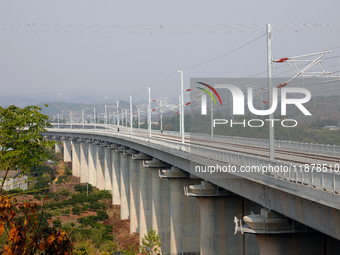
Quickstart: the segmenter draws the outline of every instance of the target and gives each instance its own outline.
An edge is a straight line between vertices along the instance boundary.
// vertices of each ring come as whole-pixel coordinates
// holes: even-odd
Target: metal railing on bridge
[[[304,152],[311,152],[324,154],[338,156],[340,157],[340,146],[334,145],[330,145],[299,142],[282,140],[275,140],[275,149],[286,149],[295,151],[298,150],[304,150]],[[210,134],[205,134],[185,132],[185,137],[190,138],[202,139],[217,140],[222,140],[230,142],[239,143],[249,145],[256,145],[265,147],[269,147],[269,140],[267,139],[252,138],[232,136],[218,135],[214,135],[212,139]],[[162,133],[169,135],[180,136],[178,131],[167,131],[163,130]],[[130,132],[130,128],[127,128],[123,126],[120,126],[121,132]],[[104,124],[96,124],[96,128],[101,127],[102,131],[107,126]],[[112,125],[107,125],[110,130],[116,130],[117,126]],[[133,128],[133,131],[148,131],[145,129],[141,129]],[[161,134],[160,130],[152,130],[152,133]],[[88,126],[92,126],[94,124],[85,124]],[[66,126],[70,124],[68,124],[61,124]],[[73,126],[77,126],[74,123]],[[80,123],[79,126],[83,126]]]

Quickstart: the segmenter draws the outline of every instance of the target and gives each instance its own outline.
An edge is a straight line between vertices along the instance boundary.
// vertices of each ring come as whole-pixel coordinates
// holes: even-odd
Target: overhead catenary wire
[[[78,24],[60,24],[31,22],[2,22],[0,25],[3,28],[2,31],[11,32],[23,32],[46,33],[59,33],[63,32],[68,33],[91,33],[95,34],[100,33],[123,34],[144,34],[152,32],[173,33],[186,33],[190,34],[201,33],[216,33],[243,32],[241,33],[250,32],[258,32],[259,29],[262,29],[266,26],[262,24],[221,24],[217,25],[209,24],[211,25],[203,24],[183,24],[179,25],[157,24],[84,24],[86,23]],[[281,24],[273,24],[276,32],[314,32],[337,31],[340,26],[340,22],[325,22],[323,23],[303,23]]]
[[[209,32],[230,32],[234,30],[238,30],[235,32],[245,32],[240,30],[245,28],[245,31],[256,32],[256,29],[263,29],[266,25],[260,24],[210,25],[201,24],[193,25],[166,25],[124,24],[55,24],[29,23],[12,23],[4,22],[0,24],[1,31],[14,32],[18,32],[22,31],[29,32],[65,32],[70,33],[77,32],[84,33],[82,32],[99,33],[103,32],[112,33],[148,33],[156,31],[160,32],[169,31],[169,33],[193,33],[209,31]],[[316,32],[337,31],[340,27],[340,22],[325,22],[323,23],[303,23],[281,24],[273,24],[273,26],[279,29],[275,29],[275,33],[286,32]],[[210,63],[226,56],[244,47],[265,36],[266,32],[252,40],[228,52],[204,62],[181,69],[182,70],[188,70]],[[164,82],[174,75],[178,71],[176,70],[168,76],[160,81],[148,87],[154,87]],[[267,73],[264,71],[246,77],[252,77]],[[146,88],[146,87],[133,95],[133,97],[143,92]],[[278,76],[289,72],[289,70],[275,74]],[[326,60],[334,58],[338,58],[338,56],[333,56],[323,59]],[[283,70],[285,67],[278,67],[273,70]],[[340,48],[340,46],[337,46],[330,49],[335,49]],[[23,30],[23,28],[28,28],[32,30]]]
[[[248,45],[265,36],[267,34],[265,33],[240,46],[230,51],[219,56],[202,63],[189,67],[181,69],[182,70],[187,70],[200,66],[207,64],[216,60],[224,57],[244,47]],[[132,96],[135,96],[139,94],[143,91],[148,87],[154,87],[164,82],[174,75],[176,72],[177,74],[177,70],[173,72],[168,76],[162,80],[150,86],[147,86],[142,89],[142,90]]]
[[[176,73],[178,72],[176,71],[175,71],[172,73],[164,79],[150,86],[147,86],[145,87],[141,90],[135,94],[131,96],[135,96],[137,95],[144,91],[147,87],[154,87],[166,81],[167,80]]]
[[[198,64],[188,67],[180,69],[183,70],[183,71],[198,67],[209,63],[221,58],[222,58],[244,47],[252,43],[265,36],[267,34],[265,33],[240,46],[230,51],[219,56],[204,62],[199,64]]]

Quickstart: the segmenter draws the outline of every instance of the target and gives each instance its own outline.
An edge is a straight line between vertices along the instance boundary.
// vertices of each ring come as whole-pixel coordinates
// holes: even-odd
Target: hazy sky
[[[267,67],[266,42],[265,32],[267,23],[273,24],[273,46],[274,58],[278,58],[317,52],[340,46],[340,1],[319,1],[315,0],[301,1],[255,1],[177,0],[167,1],[61,0],[0,0],[0,93],[34,94],[41,92],[61,93],[62,95],[95,94],[105,97],[127,100],[127,96],[132,95],[136,98],[147,97],[146,89],[137,95],[142,89],[160,82],[177,70],[197,65],[229,52],[259,37],[261,37],[248,45],[215,61],[184,71],[185,87],[189,88],[189,79],[197,77],[243,77],[266,71]],[[179,93],[179,74],[175,73],[169,79],[151,89],[153,97],[176,97]],[[325,66],[330,69],[337,69],[333,62]],[[332,56],[339,56],[340,48],[336,48]]]

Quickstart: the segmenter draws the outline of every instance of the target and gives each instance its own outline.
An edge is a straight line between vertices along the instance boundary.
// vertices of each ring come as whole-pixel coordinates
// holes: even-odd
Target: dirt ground
[[[113,225],[113,229],[114,237],[118,244],[120,250],[124,250],[131,246],[131,245],[138,249],[139,245],[139,233],[134,233],[130,234],[130,220],[120,220],[120,206],[112,205],[112,200],[110,201],[106,201],[108,206],[107,211],[109,218],[102,223],[108,225]],[[69,182],[61,184],[52,183],[50,186],[50,192],[58,192],[63,189],[67,189],[71,194],[77,192],[74,190],[74,186],[80,183],[80,178],[72,176],[68,176]],[[96,211],[90,211],[77,215],[71,213],[68,215],[61,215],[57,217],[52,217],[48,222],[51,226],[53,221],[57,218],[61,220],[63,224],[73,222],[77,223],[77,219],[85,216],[96,215]],[[43,199],[38,200],[34,198],[34,195],[23,195],[17,197],[18,202],[34,202],[41,205],[43,204]],[[71,198],[70,196],[68,197],[59,196],[58,202]],[[53,198],[45,202],[55,202]],[[72,167],[71,163],[69,163],[70,170]]]
[[[119,249],[122,250],[126,249],[131,245],[137,248],[139,247],[139,235],[138,233],[134,233],[130,234],[130,220],[121,220],[120,217],[120,206],[116,206],[114,205],[112,209],[113,211],[113,216],[103,222],[103,224],[112,225],[113,225],[113,232],[115,235],[116,240],[119,245]]]

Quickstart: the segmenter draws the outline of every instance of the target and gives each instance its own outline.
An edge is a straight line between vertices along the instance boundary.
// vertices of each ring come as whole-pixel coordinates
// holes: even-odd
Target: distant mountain
[[[42,108],[42,113],[51,116],[59,114],[68,115],[71,111],[73,116],[81,116],[82,109],[83,111],[84,109],[85,114],[93,114],[95,107],[97,115],[98,113],[100,114],[105,112],[105,104],[93,104],[95,103],[90,104],[78,103],[56,102],[45,102],[43,103],[39,103],[38,106]],[[116,111],[116,104],[107,104],[107,111],[110,112]],[[129,103],[124,101],[120,101],[119,106],[121,108],[128,109],[129,105]],[[49,107],[45,107],[45,104],[49,105],[47,106]]]
[[[105,105],[116,105],[116,101],[119,101],[119,107],[122,108],[127,109],[131,106],[129,102],[123,100],[96,94],[85,94],[73,92],[61,93],[49,93],[43,92],[35,94],[4,93],[0,95],[0,107],[7,107],[11,105],[15,105],[19,107],[24,107],[30,105],[42,105],[46,103],[50,105],[49,109],[44,113],[55,114],[58,112],[70,110],[74,110],[75,111],[79,110],[83,110],[82,107],[87,107],[91,108],[103,106],[103,110]],[[148,103],[146,99],[138,99],[134,98],[133,103],[135,105]]]
[[[0,95],[0,106],[5,107],[5,108],[11,105],[15,105],[19,107],[24,107],[28,105],[36,105],[40,103],[41,101],[40,99],[36,99],[31,97],[22,96],[6,95]]]

